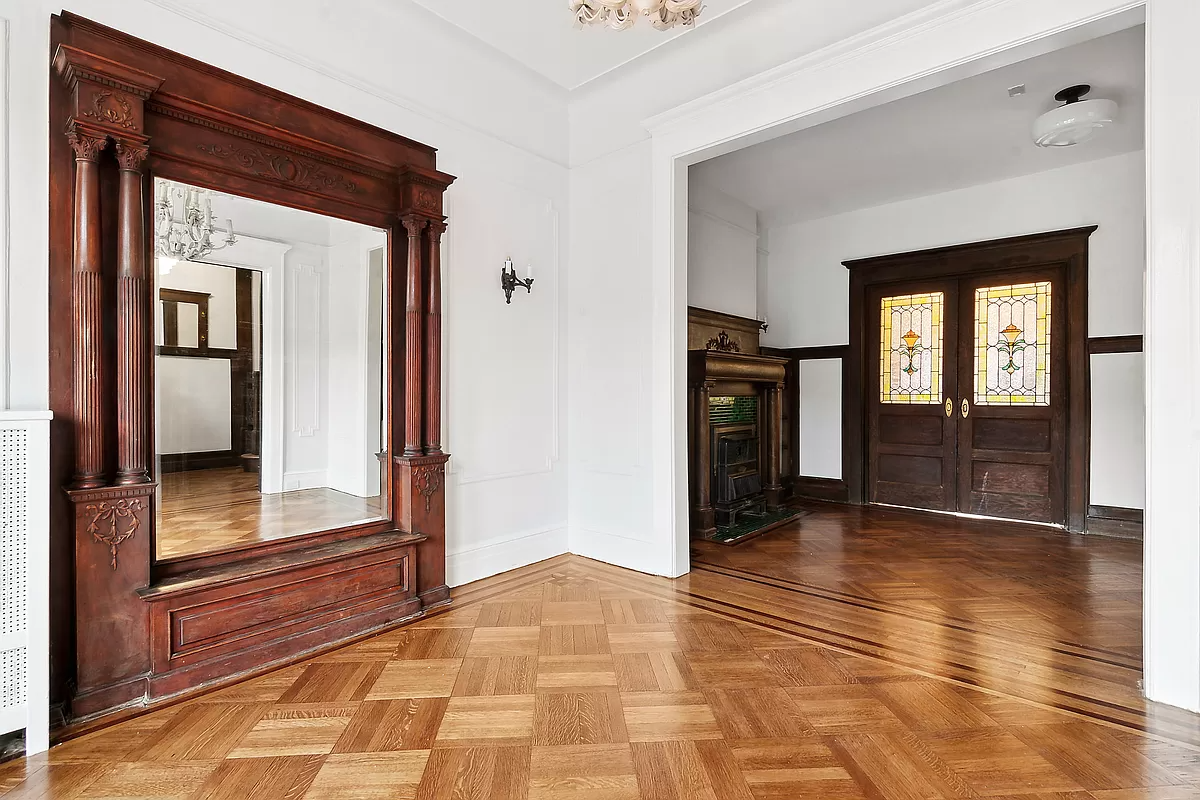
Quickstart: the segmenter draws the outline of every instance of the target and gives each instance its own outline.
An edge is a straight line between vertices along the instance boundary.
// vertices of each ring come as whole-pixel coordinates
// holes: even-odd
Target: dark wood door
[[[1066,524],[1066,487],[1065,464],[1067,403],[1065,271],[1061,266],[972,276],[960,279],[959,396],[956,410],[958,433],[958,511],[1018,520]]]
[[[957,280],[928,280],[884,285],[871,291],[867,306],[868,363],[876,365],[868,384],[868,502],[945,511],[957,511],[957,414],[955,407],[960,353]]]

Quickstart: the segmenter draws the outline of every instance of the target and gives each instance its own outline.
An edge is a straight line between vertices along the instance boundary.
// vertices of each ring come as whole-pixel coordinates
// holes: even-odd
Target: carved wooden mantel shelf
[[[784,358],[707,350],[693,352],[692,380],[700,380],[779,384],[784,381],[788,359]]]

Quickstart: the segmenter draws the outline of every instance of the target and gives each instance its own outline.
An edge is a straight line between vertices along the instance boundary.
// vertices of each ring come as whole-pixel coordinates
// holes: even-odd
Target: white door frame
[[[1145,327],[1147,412],[1147,507],[1145,537],[1145,687],[1149,698],[1200,711],[1200,404],[1195,390],[1180,381],[1200,371],[1200,326],[1190,320],[1200,296],[1200,93],[1191,82],[1200,69],[1200,52],[1189,40],[1200,30],[1200,2],[1190,0],[942,0],[919,11],[645,121],[652,135],[652,244],[651,433],[656,571],[676,577],[689,571],[686,409],[687,170],[691,164],[961,79],[1148,21],[1147,60],[1152,77],[1147,87],[1148,255]]]

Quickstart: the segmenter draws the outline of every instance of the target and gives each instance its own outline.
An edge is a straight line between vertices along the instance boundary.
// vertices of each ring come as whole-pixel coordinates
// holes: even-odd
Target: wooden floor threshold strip
[[[772,576],[762,575],[702,561],[693,561],[693,569],[734,578],[799,594],[818,599],[842,603],[859,608],[902,617],[967,633],[987,635],[991,638],[1023,644],[1031,640],[1043,642],[1048,650],[1059,654],[1087,659],[1111,666],[1141,672],[1142,666],[1140,660],[1130,658],[1126,655],[1079,643],[1043,637],[1033,634],[1018,637],[996,627],[987,628],[972,621],[947,615],[937,619],[911,610],[883,604],[871,599]]]

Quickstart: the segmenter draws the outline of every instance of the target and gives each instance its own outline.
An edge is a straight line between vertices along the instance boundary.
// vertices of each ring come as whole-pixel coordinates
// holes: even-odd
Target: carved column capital
[[[95,162],[109,141],[106,135],[87,130],[72,121],[67,130],[67,137],[77,161]]]
[[[428,223],[427,219],[411,215],[406,215],[400,219],[410,238],[418,238]]]
[[[148,143],[124,140],[116,140],[116,154],[121,170],[140,173],[144,163],[149,153]]]
[[[431,236],[435,244],[436,243],[440,243],[442,237],[445,233],[447,229],[447,223],[443,221],[430,221],[428,224]]]

